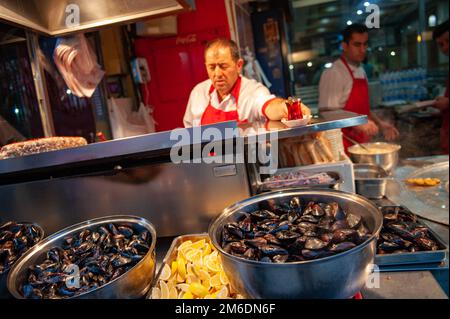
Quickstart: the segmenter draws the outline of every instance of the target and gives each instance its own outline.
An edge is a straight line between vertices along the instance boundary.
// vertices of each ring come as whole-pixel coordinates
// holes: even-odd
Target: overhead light
[[[289,65],[289,69],[292,70],[294,70],[294,65],[290,64],[292,65]]]
[[[329,6],[327,6],[325,10],[327,13],[338,11],[336,10],[338,9],[337,6],[333,5]]]
[[[14,112],[17,116],[18,115],[20,111],[19,108],[16,107],[14,110]]]
[[[334,65],[330,62],[325,64],[325,68],[329,68],[328,69],[332,67]]]
[[[66,92],[68,95],[72,94],[72,91],[69,89],[68,88]]]
[[[437,17],[434,15],[430,15],[428,19],[428,23],[429,27],[435,27],[437,24]]]
[[[349,26],[353,24],[351,20],[348,20],[346,24]]]
[[[323,24],[327,24],[331,21],[330,20],[329,18],[324,18],[320,20],[320,23]]]
[[[361,10],[357,10],[357,15],[362,15],[363,13],[363,11]]]
[[[383,51],[383,47],[379,46],[381,47],[378,47],[378,51],[382,52]]]
[[[313,65],[313,63],[311,61],[307,63],[307,65],[308,67],[312,67]]]
[[[364,1],[364,6],[366,7],[370,6],[370,2],[366,1],[365,3]]]
[[[317,29],[318,34],[319,33],[323,33],[327,31],[327,29],[323,27],[321,27]]]
[[[390,55],[392,56],[396,56],[396,52],[395,51],[391,51]]]

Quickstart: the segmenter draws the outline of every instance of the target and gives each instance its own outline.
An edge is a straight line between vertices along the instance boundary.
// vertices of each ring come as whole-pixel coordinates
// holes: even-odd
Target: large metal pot
[[[237,203],[225,209],[222,214],[213,221],[209,229],[209,235],[213,244],[220,254],[224,269],[232,285],[238,292],[251,298],[271,298],[275,299],[296,298],[350,298],[360,291],[370,274],[376,251],[376,243],[379,232],[382,226],[382,215],[376,206],[361,196],[332,190],[307,190],[290,189],[256,196]],[[315,201],[325,203],[336,202],[345,210],[361,216],[372,235],[369,240],[345,252],[332,256],[315,260],[280,264],[274,263],[265,263],[239,258],[225,252],[219,244],[223,228],[226,223],[239,220],[245,212],[250,212],[260,209],[262,203],[271,200],[277,203],[289,201],[293,196],[298,196],[302,202]]]
[[[60,231],[45,239],[31,249],[20,258],[11,269],[7,279],[7,286],[10,293],[16,298],[22,299],[24,298],[19,289],[21,285],[26,279],[29,266],[35,265],[45,260],[46,252],[52,248],[57,247],[61,247],[65,238],[87,229],[91,230],[103,225],[111,223],[119,223],[133,228],[139,231],[146,230],[151,234],[152,242],[149,250],[145,256],[132,268],[121,276],[98,288],[71,298],[88,299],[131,299],[144,297],[151,285],[155,272],[156,257],[155,256],[156,232],[153,226],[150,222],[143,218],[138,217],[117,215],[95,219],[84,222],[71,226]]]
[[[0,274],[0,299],[7,299],[12,298],[12,296],[9,292],[7,288],[7,278],[10,271],[9,269],[2,274]],[[38,237],[40,242],[44,237],[44,230],[38,225],[34,223],[24,222],[17,222],[17,225],[32,225],[38,231],[39,235]]]
[[[388,143],[380,142],[375,143],[367,143],[361,144],[366,147],[369,151],[365,150],[358,145],[354,145],[348,148],[348,153],[350,154],[351,160],[355,163],[364,164],[368,164],[377,165],[381,167],[389,173],[393,171],[397,166],[399,159],[399,153],[401,146],[397,144]]]

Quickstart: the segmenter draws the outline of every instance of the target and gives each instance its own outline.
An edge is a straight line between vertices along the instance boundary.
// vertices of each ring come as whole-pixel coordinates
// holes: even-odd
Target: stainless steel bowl
[[[354,170],[356,191],[356,193],[370,199],[379,199],[384,197],[386,192],[386,188],[388,179],[388,173],[382,168],[380,166],[367,164],[354,164],[353,166]]]
[[[47,251],[54,247],[61,247],[65,238],[87,229],[91,230],[105,224],[112,223],[118,223],[126,225],[140,231],[145,229],[150,232],[152,241],[149,250],[142,260],[138,262],[135,266],[121,276],[98,288],[73,297],[70,299],[132,299],[144,297],[149,289],[155,273],[156,258],[155,257],[156,233],[154,227],[150,222],[143,218],[132,216],[117,215],[95,219],[77,224],[64,229],[46,238],[31,249],[18,260],[11,269],[7,279],[7,286],[9,291],[15,298],[24,299],[19,289],[21,285],[26,279],[27,271],[29,266],[35,265],[45,260]]]
[[[370,274],[376,251],[376,243],[379,232],[382,226],[382,215],[375,205],[361,196],[332,190],[306,190],[290,189],[256,196],[237,203],[225,209],[212,223],[209,228],[209,235],[213,244],[220,254],[224,269],[234,289],[241,294],[253,298],[271,298],[276,299],[297,298],[350,298],[360,291]],[[366,242],[348,251],[332,256],[315,260],[278,264],[246,260],[226,253],[219,244],[223,228],[226,223],[239,220],[245,213],[260,209],[262,204],[269,200],[277,202],[289,202],[293,196],[297,196],[304,202],[313,201],[326,203],[337,202],[342,208],[355,214],[363,217],[365,224],[370,231],[372,235]]]
[[[7,299],[12,298],[12,296],[9,292],[7,288],[7,278],[9,273],[11,269],[7,270],[7,271],[0,275],[0,299]],[[17,222],[18,225],[32,225],[36,228],[39,233],[39,242],[43,239],[45,235],[44,231],[40,226],[35,223],[25,222]]]
[[[348,148],[348,152],[350,155],[351,159],[354,163],[365,164],[369,164],[381,166],[385,170],[389,173],[393,171],[397,166],[399,159],[399,153],[401,146],[397,144],[378,142],[376,143],[364,143],[363,145],[368,149],[374,151],[370,153],[366,151],[358,145],[354,145]]]

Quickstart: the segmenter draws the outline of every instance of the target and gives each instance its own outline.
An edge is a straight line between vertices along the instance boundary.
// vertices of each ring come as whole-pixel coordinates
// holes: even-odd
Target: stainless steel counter
[[[449,269],[448,265],[449,261],[447,251],[447,259],[441,264],[402,266],[392,267],[392,271],[386,272],[386,269],[379,274],[379,287],[375,288],[370,288],[366,287],[362,292],[364,297],[370,299],[394,299],[398,298],[417,299],[448,299]],[[398,195],[398,184],[411,172],[423,166],[441,162],[448,161],[449,156],[433,156],[429,157],[414,158],[401,161],[399,166],[394,173],[396,180],[388,184],[386,196],[390,199],[384,204],[389,205],[392,201],[396,204],[405,206],[414,213],[420,213],[425,205],[417,199],[410,196],[404,198]],[[449,246],[449,227],[445,225],[428,220],[422,219],[420,220],[426,224]]]
[[[10,159],[0,160],[0,184],[11,183],[6,179],[14,181],[15,176],[25,176],[32,172],[47,172],[46,178],[52,177],[52,171],[62,168],[90,167],[99,163],[108,165],[107,169],[114,169],[118,159],[137,158],[151,158],[160,155],[175,146],[181,147],[214,142],[223,142],[230,139],[243,138],[247,143],[250,137],[275,134],[278,139],[303,135],[304,134],[361,125],[367,122],[367,117],[344,111],[335,112],[328,112],[312,120],[311,124],[301,127],[289,128],[280,122],[262,122],[240,125],[238,131],[236,122],[225,122],[212,125],[187,129],[182,139],[178,134],[178,130],[169,131],[90,144],[82,147],[42,153]],[[210,136],[212,127],[217,136]],[[195,139],[196,135],[200,138]]]

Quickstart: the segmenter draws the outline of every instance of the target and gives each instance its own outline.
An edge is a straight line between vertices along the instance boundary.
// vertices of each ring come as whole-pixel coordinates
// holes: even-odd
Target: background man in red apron
[[[441,111],[442,121],[441,129],[440,133],[441,143],[441,150],[442,154],[449,154],[449,89],[449,81],[447,77],[445,96],[437,97],[434,107]],[[433,34],[433,38],[438,45],[442,53],[448,56],[449,54],[449,25],[448,20],[440,25],[434,30]]]
[[[342,34],[343,38],[342,44],[343,54],[338,60],[334,62],[332,67],[323,73],[320,81],[319,90],[319,112],[332,111],[342,109],[363,115],[367,115],[369,119],[367,124],[342,130],[343,134],[361,143],[369,142],[373,136],[381,130],[386,140],[390,141],[394,140],[399,136],[399,132],[392,124],[377,117],[370,110],[370,103],[368,82],[366,74],[361,64],[366,59],[369,38],[367,26],[358,24],[353,24],[345,29]],[[346,138],[343,141],[345,149],[352,145]]]
[[[274,121],[278,121],[288,116],[285,100],[272,95],[266,87],[257,81],[246,78],[240,75],[244,62],[240,57],[238,47],[234,41],[220,38],[208,43],[205,50],[205,63],[209,79],[197,85],[191,92],[184,118],[184,126],[188,127],[212,124],[225,121],[252,122],[266,119]],[[303,104],[302,109],[304,115],[310,115],[310,110]]]

